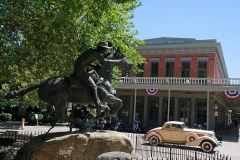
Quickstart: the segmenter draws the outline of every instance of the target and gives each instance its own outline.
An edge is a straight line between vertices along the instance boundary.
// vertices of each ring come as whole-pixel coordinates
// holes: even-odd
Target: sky
[[[135,25],[134,30],[138,30],[139,34],[137,38],[143,39],[147,39],[163,37],[184,38],[194,38],[197,40],[216,39],[221,44],[228,73],[229,78],[240,78],[240,0],[141,0],[142,6],[138,7],[134,12],[135,17],[131,20]]]

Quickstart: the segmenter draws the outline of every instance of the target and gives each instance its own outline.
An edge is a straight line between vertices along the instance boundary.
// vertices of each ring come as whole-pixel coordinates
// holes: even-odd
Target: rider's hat
[[[107,41],[103,42],[99,42],[98,45],[99,46],[106,48],[112,48],[113,46],[113,44],[111,42]]]

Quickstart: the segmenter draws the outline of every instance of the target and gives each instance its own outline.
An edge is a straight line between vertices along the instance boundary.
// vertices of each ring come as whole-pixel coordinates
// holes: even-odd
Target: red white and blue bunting
[[[224,95],[230,100],[234,100],[238,98],[240,95],[240,91],[230,91],[226,90],[222,92],[224,93]]]
[[[159,89],[157,88],[146,88],[145,90],[149,97],[150,96],[155,96],[159,91]]]

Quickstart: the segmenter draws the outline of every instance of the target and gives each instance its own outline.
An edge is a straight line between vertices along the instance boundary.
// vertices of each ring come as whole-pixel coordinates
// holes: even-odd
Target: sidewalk
[[[36,126],[38,125],[32,126],[26,124],[28,123],[25,123],[23,129],[22,127],[22,123],[19,121],[13,121],[11,122],[0,122],[0,132],[4,132],[8,130],[16,130],[20,132],[46,132],[51,128],[51,124],[41,125]],[[50,132],[66,132],[70,131],[70,127],[69,123],[57,123],[54,127]],[[95,127],[95,123],[91,123],[93,124],[87,124],[88,127]],[[72,131],[78,130],[79,129],[72,126]],[[101,123],[100,125],[99,123],[98,128],[100,128]]]

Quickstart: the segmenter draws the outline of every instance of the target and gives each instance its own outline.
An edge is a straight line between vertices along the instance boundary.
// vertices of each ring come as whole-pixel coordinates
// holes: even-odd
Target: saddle
[[[77,78],[70,76],[71,77],[67,77],[66,80],[72,89],[73,88],[85,88],[85,87]]]
[[[71,77],[66,77],[66,80],[67,82],[71,88],[85,88],[86,86],[81,83],[74,75],[69,76]],[[88,71],[88,73],[93,80],[97,86],[101,86],[105,81],[101,76],[100,78],[95,70],[90,70],[92,71]]]

